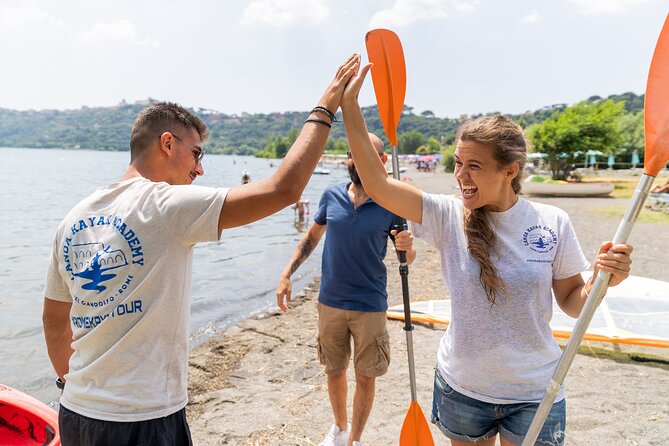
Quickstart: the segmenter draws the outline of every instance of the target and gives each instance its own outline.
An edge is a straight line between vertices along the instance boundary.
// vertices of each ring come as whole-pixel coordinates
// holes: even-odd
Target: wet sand
[[[273,312],[244,321],[192,351],[190,358],[190,376],[188,418],[196,445],[314,445],[319,443],[332,422],[325,377],[318,362],[315,346],[318,285],[316,280],[296,296],[287,314]],[[603,343],[586,342],[575,359],[567,379],[567,445],[669,445],[669,349],[629,347]],[[410,402],[405,335],[402,322],[388,320],[391,339],[391,365],[388,373],[377,380],[376,400],[362,439],[366,446],[398,445],[399,433]],[[592,259],[601,241],[612,239],[620,219],[597,215],[597,209],[628,205],[628,200],[611,198],[535,198],[531,199],[556,205],[568,211],[586,255]],[[635,248],[632,274],[669,282],[669,223],[637,223],[630,239]],[[433,374],[438,344],[446,326],[417,325],[413,333],[418,400],[429,422],[431,409]],[[416,240],[418,256],[410,271],[409,282],[412,301],[447,298],[449,294],[442,281],[437,252],[421,240]],[[422,173],[410,171],[407,175],[418,187],[429,192],[455,193],[453,175],[441,173]],[[401,292],[395,257],[390,249],[386,260],[389,276],[389,304],[401,303]],[[450,444],[436,427],[430,424],[436,445]],[[349,412],[354,387],[349,369]]]

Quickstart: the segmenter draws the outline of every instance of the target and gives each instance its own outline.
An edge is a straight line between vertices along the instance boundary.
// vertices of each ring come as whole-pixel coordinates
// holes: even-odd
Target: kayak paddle
[[[376,29],[367,33],[365,38],[369,60],[372,64],[371,73],[380,116],[386,134],[392,147],[392,158],[393,178],[400,180],[397,145],[397,128],[402,113],[406,88],[406,72],[404,56],[400,40],[394,32],[384,29]],[[416,389],[411,317],[408,281],[408,268],[406,252],[398,251],[400,265],[399,269],[402,285],[405,320],[404,330],[406,334],[411,392],[411,404],[403,423],[399,442],[400,446],[433,446],[434,442],[425,417],[417,401]],[[408,229],[405,218],[396,217],[395,227],[399,231]]]

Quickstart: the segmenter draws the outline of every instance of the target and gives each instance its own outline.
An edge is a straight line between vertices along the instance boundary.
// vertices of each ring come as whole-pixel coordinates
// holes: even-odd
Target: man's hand
[[[349,81],[354,75],[358,73],[360,62],[360,54],[354,53],[340,66],[334,78],[327,88],[320,100],[318,105],[322,105],[333,113],[336,113],[340,105],[343,96],[344,90]]]
[[[397,230],[391,230],[391,234],[395,239],[395,247],[397,251],[401,251],[410,252],[413,250],[413,235],[410,230],[405,230],[398,233]]]
[[[390,233],[394,238],[394,242],[396,251],[402,251],[406,252],[407,260],[407,264],[412,264],[416,257],[416,251],[413,245],[414,238],[412,232],[408,230],[404,230],[400,232],[396,230],[391,230]]]
[[[288,312],[288,305],[290,304],[292,287],[291,283],[290,278],[286,277],[282,275],[279,281],[276,292],[277,304],[282,312]]]

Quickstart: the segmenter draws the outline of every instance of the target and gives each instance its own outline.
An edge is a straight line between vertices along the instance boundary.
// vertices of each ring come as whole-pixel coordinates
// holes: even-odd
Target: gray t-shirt
[[[479,280],[480,266],[468,252],[463,219],[464,208],[461,200],[452,196],[423,193],[422,224],[413,224],[414,234],[434,245],[440,252],[443,277],[451,296],[451,322],[440,343],[438,354],[438,367],[445,380],[458,392],[482,401],[499,404],[540,401],[561,354],[549,326],[552,315],[552,280],[569,278],[589,268],[589,264],[583,254],[568,216],[564,211],[553,206],[531,202],[521,198],[509,210],[492,214],[497,241],[497,252],[492,258],[508,291],[508,296],[497,296],[495,305],[491,305]],[[563,388],[557,400],[565,398]]]
[[[187,403],[188,342],[192,251],[194,243],[219,240],[218,220],[228,190],[194,186],[172,186],[139,177],[100,188],[73,208],[60,225],[55,235],[44,294],[49,299],[72,303],[70,317],[73,333],[72,354],[61,404],[71,410],[90,418],[121,422],[139,421],[163,417],[182,409]]]

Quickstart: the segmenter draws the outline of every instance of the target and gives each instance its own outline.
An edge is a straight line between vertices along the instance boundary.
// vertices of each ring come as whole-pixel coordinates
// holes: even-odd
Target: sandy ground
[[[315,348],[317,281],[300,292],[287,315],[276,312],[244,321],[193,351],[190,358],[190,401],[188,415],[195,445],[317,445],[332,422],[325,377],[318,362]],[[583,345],[567,377],[567,445],[669,445],[669,351],[663,349],[622,347],[589,342]],[[388,321],[393,361],[388,374],[377,380],[377,396],[363,439],[364,445],[396,445],[410,401],[405,334],[400,321]],[[536,200],[556,205],[569,212],[586,255],[592,258],[602,240],[611,239],[618,225],[618,219],[597,216],[592,209],[626,206],[628,201],[611,198],[544,198]],[[669,224],[637,224],[629,240],[635,247],[633,274],[669,282]],[[445,330],[444,326],[417,325],[413,334],[419,402],[429,422],[431,412],[433,373],[438,343]],[[440,275],[439,260],[434,249],[417,239],[418,258],[411,268],[409,279],[412,300],[446,298],[448,294]],[[412,182],[428,192],[455,193],[453,177],[447,174],[408,172]],[[401,292],[395,256],[390,254],[386,261],[389,273],[389,304],[401,303]],[[450,444],[436,427],[430,424],[436,445]],[[354,387],[349,369],[349,412]]]

